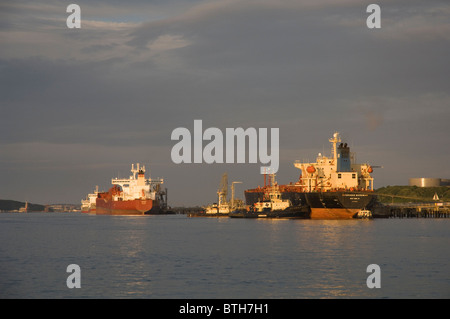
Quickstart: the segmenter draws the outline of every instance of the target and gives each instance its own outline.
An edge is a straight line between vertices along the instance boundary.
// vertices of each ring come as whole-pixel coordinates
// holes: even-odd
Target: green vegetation
[[[26,203],[24,202],[17,201],[11,200],[1,200],[0,198],[0,211],[10,211],[19,210],[19,209],[24,207]],[[28,211],[42,211],[46,210],[44,205],[34,204],[28,203]]]
[[[406,186],[388,186],[377,189],[376,192],[379,196],[380,201],[386,203],[397,203],[420,202],[433,202],[433,197],[436,193],[439,197],[439,201],[450,201],[450,187],[443,186],[439,187],[428,187]]]

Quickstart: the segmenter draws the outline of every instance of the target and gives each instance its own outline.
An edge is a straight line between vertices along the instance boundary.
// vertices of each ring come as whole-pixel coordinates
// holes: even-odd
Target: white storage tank
[[[410,178],[409,181],[409,186],[428,187],[437,187],[441,186],[441,179],[439,178]]]

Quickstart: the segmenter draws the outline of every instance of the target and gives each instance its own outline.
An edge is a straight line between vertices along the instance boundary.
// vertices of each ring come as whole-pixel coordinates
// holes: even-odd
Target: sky
[[[276,176],[279,183],[296,182],[300,172],[292,163],[296,160],[314,161],[318,153],[330,154],[329,138],[337,131],[356,154],[357,161],[379,166],[373,173],[375,188],[391,185],[407,185],[410,177],[450,178],[450,62],[450,5],[449,1],[387,0],[355,1],[310,0],[159,0],[103,1],[99,0],[43,1],[5,0],[0,6],[0,198],[43,204],[62,203],[78,203],[98,185],[101,190],[108,190],[113,177],[129,177],[132,163],[139,163],[147,167],[147,176],[164,178],[170,206],[204,205],[215,201],[222,174],[227,173],[229,182],[242,181],[236,186],[237,195],[242,198],[245,189],[263,185],[260,164],[175,164],[171,157],[171,149],[177,142],[170,139],[173,130],[182,126],[193,132],[194,120],[201,119],[204,128],[279,128],[280,166]],[[68,29],[66,8],[73,2],[81,7],[81,28]],[[381,9],[381,29],[367,28],[367,5],[377,3]]]

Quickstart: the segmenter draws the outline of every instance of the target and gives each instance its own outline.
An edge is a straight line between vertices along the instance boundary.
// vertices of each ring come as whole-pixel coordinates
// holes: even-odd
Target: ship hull
[[[214,217],[218,218],[223,217],[228,217],[229,215],[229,213],[208,213],[200,212],[198,213],[190,213],[186,215],[189,217]]]
[[[311,213],[310,218],[313,219],[350,219],[357,218],[357,215],[360,210],[361,209],[355,209],[335,208],[311,208]]]
[[[289,199],[295,205],[310,207],[310,214],[309,218],[314,219],[350,219],[355,218],[360,210],[367,209],[369,210],[376,205],[377,200],[375,194],[371,192],[352,192],[346,191],[324,192],[298,192],[290,190],[281,193],[282,199]],[[248,190],[245,192],[246,202],[247,205],[252,205],[264,197],[264,192],[257,190]]]
[[[278,210],[262,211],[258,212],[241,210],[235,211],[229,214],[229,217],[234,218],[261,218],[284,219],[308,219],[310,216],[310,211],[308,207],[305,206],[301,207],[291,207],[287,209],[283,210]]]
[[[160,213],[159,205],[157,205],[152,199],[140,200],[140,199],[124,201],[114,201],[102,198],[98,198],[96,202],[96,215],[137,215],[156,214]]]

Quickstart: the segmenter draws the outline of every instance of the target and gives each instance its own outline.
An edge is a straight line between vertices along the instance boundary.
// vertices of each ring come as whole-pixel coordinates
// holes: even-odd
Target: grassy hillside
[[[18,210],[23,207],[25,206],[25,202],[16,201],[12,200],[1,200],[0,198],[0,210],[3,211],[9,211]],[[34,204],[28,203],[28,211],[44,211],[45,207],[44,205]]]
[[[388,186],[377,189],[376,192],[379,196],[380,201],[387,203],[393,203],[422,202],[433,201],[433,197],[435,193],[439,196],[439,201],[450,201],[450,187],[428,187],[406,186]],[[394,197],[390,196],[382,196],[383,194],[390,195],[394,195]]]

